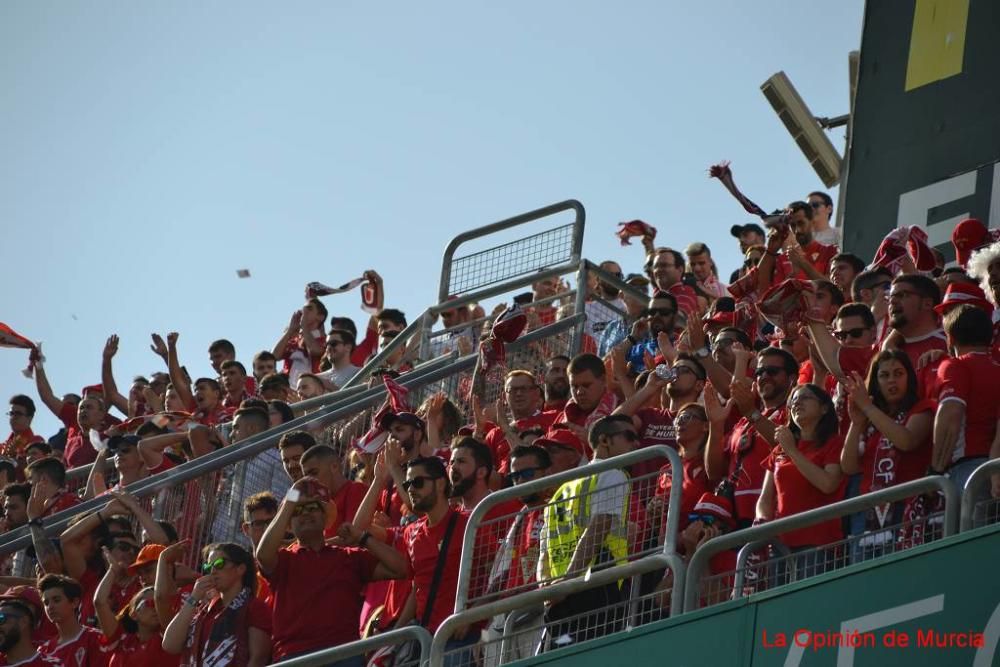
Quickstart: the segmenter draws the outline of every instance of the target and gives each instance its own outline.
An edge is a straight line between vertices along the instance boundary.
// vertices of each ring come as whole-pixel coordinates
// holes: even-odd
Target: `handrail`
[[[425,628],[415,625],[408,625],[366,638],[272,664],[272,667],[318,667],[330,664],[380,648],[397,644],[407,641],[416,640],[420,646],[420,654],[419,665],[423,665],[429,660],[432,641],[431,635]]]
[[[385,396],[385,387],[377,386],[363,390],[352,402],[342,405],[330,405],[254,436],[233,446],[228,446],[153,476],[142,479],[128,486],[127,490],[138,497],[145,497],[257,455],[276,445],[279,438],[287,432],[312,427],[321,427],[379,403]],[[471,354],[447,364],[442,364],[421,375],[410,373],[399,376],[400,385],[411,389],[429,384],[475,366],[478,355]],[[58,535],[73,517],[81,513],[96,511],[106,504],[107,498],[93,498],[45,519],[45,534],[52,536]],[[579,318],[573,316],[532,331],[508,345],[508,351],[514,350],[574,326]],[[27,547],[32,541],[27,526],[0,535],[0,554]]]
[[[501,614],[579,592],[668,567],[673,573],[673,589],[671,595],[671,617],[680,613],[680,603],[684,595],[685,567],[683,560],[676,554],[657,553],[645,556],[629,563],[593,572],[587,577],[581,576],[483,604],[452,614],[443,621],[434,634],[430,655],[430,665],[442,665],[446,643],[454,631],[460,627]]]
[[[443,304],[448,298],[452,263],[455,252],[462,243],[519,225],[570,210],[576,211],[576,217],[573,242],[573,251],[569,263],[579,262],[581,257],[583,234],[586,217],[584,206],[576,199],[570,199],[464,232],[454,237],[446,247],[443,255],[441,276],[439,286],[438,302]],[[538,274],[533,274],[533,279],[537,280]]]
[[[662,555],[674,554],[680,507],[682,463],[678,454],[674,449],[664,445],[657,445],[639,449],[608,459],[596,460],[586,465],[525,483],[492,492],[482,499],[471,512],[464,532],[455,603],[455,612],[467,610],[472,565],[477,529],[488,511],[497,505],[533,493],[555,488],[566,482],[592,476],[611,469],[618,469],[643,461],[655,458],[666,458],[671,464],[671,488],[667,516],[666,534]]]
[[[956,487],[948,478],[941,476],[930,476],[915,480],[758,525],[712,538],[699,547],[689,560],[685,588],[684,612],[689,612],[698,608],[700,581],[703,572],[712,556],[722,551],[741,546],[747,543],[776,537],[791,530],[802,528],[845,516],[887,502],[894,502],[927,492],[940,491],[945,497],[944,528],[943,537],[955,534],[957,528],[956,505],[958,494]]]
[[[779,539],[764,539],[745,544],[738,552],[733,587],[734,592],[742,590],[745,584],[745,578],[747,563],[751,554],[755,551],[767,546],[771,546],[780,552],[781,557],[789,556],[791,552]]]
[[[976,468],[968,478],[962,491],[960,514],[960,531],[964,532],[972,528],[973,524],[975,505],[975,496],[979,488],[985,481],[987,477],[993,474],[1000,473],[1000,459],[994,459],[985,462]]]
[[[648,294],[644,293],[613,275],[602,269],[588,260],[584,260],[586,263],[588,272],[593,272],[599,279],[612,285],[628,295],[638,299],[647,300],[650,298]]]

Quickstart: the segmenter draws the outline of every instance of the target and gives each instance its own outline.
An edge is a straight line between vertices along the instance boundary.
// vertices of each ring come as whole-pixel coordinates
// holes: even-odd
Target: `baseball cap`
[[[760,225],[753,223],[748,223],[743,225],[733,225],[730,230],[731,235],[736,238],[738,238],[743,234],[749,232],[754,232],[762,236],[766,236],[763,229]]]
[[[700,496],[691,513],[700,514],[711,515],[724,522],[731,528],[734,524],[731,501],[724,497],[709,492],[705,492]]]
[[[964,268],[967,264],[973,251],[990,241],[988,228],[979,220],[975,218],[968,218],[959,222],[952,231],[951,240],[956,252],[956,260]]]
[[[648,286],[650,281],[645,275],[638,273],[630,273],[625,276],[624,282],[635,287],[644,287]]]
[[[32,618],[36,626],[40,622],[43,606],[40,595],[35,587],[26,585],[21,585],[12,587],[4,594],[0,596],[0,604],[6,602],[11,603],[15,603],[25,608],[28,612],[32,614]]]
[[[577,452],[582,456],[586,455],[584,444],[575,434],[563,425],[559,424],[554,424],[545,434],[544,436],[536,439],[533,444],[546,449],[553,448],[559,448],[570,449]]]
[[[163,545],[157,544],[147,544],[141,548],[135,560],[127,569],[129,575],[134,576],[139,569],[151,563],[156,563],[160,554],[167,548]]]
[[[978,286],[973,284],[960,282],[953,282],[948,284],[942,302],[933,309],[942,316],[954,307],[965,304],[977,307],[992,315],[994,306],[987,300],[984,291]]]
[[[397,421],[415,428],[426,429],[425,422],[415,414],[410,412],[387,412],[382,419],[380,425],[383,429],[387,430]]]

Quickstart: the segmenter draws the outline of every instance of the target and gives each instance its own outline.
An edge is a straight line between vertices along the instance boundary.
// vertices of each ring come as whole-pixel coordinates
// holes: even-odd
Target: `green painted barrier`
[[[873,667],[878,666],[937,667],[957,665],[976,667],[1000,666],[1000,577],[997,572],[997,556],[1000,552],[1000,526],[990,526],[898,554],[760,594],[533,658],[518,664],[602,667],[625,665],[632,667],[701,666],[744,667]]]

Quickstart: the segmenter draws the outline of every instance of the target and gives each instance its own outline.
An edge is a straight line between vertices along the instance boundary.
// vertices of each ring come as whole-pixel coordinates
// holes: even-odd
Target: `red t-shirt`
[[[426,516],[404,528],[403,535],[416,595],[416,618],[419,623],[427,606],[429,590],[446,530],[453,514],[458,514],[453,533],[445,559],[445,566],[433,604],[429,622],[426,629],[433,633],[446,618],[453,613],[464,531],[468,521],[468,515],[450,509],[436,526],[429,526]],[[470,597],[478,596],[485,585],[489,567],[492,563],[492,557],[485,562],[487,573],[482,573],[483,563],[473,563]],[[477,536],[476,554],[486,553],[485,549],[480,547]]]
[[[831,260],[840,252],[836,246],[824,244],[814,240],[802,248],[803,254],[810,265],[825,278],[829,276]],[[775,263],[774,277],[773,284],[778,284],[789,278],[807,280],[811,278],[801,269],[796,270],[786,255],[781,255]]]
[[[688,517],[693,511],[702,494],[712,490],[711,485],[704,468],[704,458],[700,456],[682,459],[682,483],[680,512],[678,530],[682,532],[689,524]],[[665,502],[662,521],[665,526],[667,505],[672,485],[671,465],[667,464],[662,467],[655,494],[663,497]]]
[[[41,653],[57,659],[62,666],[69,667],[105,667],[110,660],[112,647],[105,642],[103,634],[95,628],[83,625],[78,635],[73,639],[61,643],[58,637],[53,638],[44,643],[39,649]]]
[[[853,377],[852,373],[856,372],[864,379],[866,379],[871,361],[879,352],[878,346],[874,345],[869,347],[854,347],[842,346],[838,353],[838,362],[844,377]],[[843,386],[832,375],[827,377],[834,378],[833,388],[828,387],[827,391],[831,394],[840,422],[840,433],[845,436],[850,423],[847,405],[847,396]]]
[[[922,336],[906,339],[901,348],[908,356],[914,369],[918,369],[918,360],[925,353],[932,350],[941,350],[947,352],[947,342],[942,329],[936,329],[930,333]],[[933,376],[918,371],[918,395],[937,398],[926,393],[926,384],[928,379],[933,379]]]
[[[273,626],[273,658],[279,660],[289,655],[311,651],[359,640],[358,621],[361,614],[364,584],[371,580],[378,562],[367,550],[326,545],[318,552],[296,543],[289,547],[279,550],[277,563],[273,572],[267,576],[272,588],[274,603]]]
[[[103,640],[112,647],[109,663],[109,667],[178,667],[180,660],[180,654],[168,654],[162,647],[162,633],[156,633],[143,643],[135,633],[124,633],[120,629],[112,638]]]
[[[524,508],[524,504],[517,500],[510,500],[494,506],[485,514],[481,522],[476,542],[477,548],[481,547],[483,550],[476,555],[487,560],[486,562],[491,563],[504,542],[516,515]]]
[[[861,480],[859,493],[862,494],[896,485],[921,477],[929,464],[931,452],[930,438],[916,449],[908,451],[899,450],[872,425],[868,426],[863,436],[860,451]],[[934,412],[936,405],[933,400],[924,399],[918,401],[909,411],[896,417],[896,423],[905,425],[912,416],[926,412]]]
[[[58,658],[45,655],[40,652],[36,652],[34,656],[26,660],[14,663],[9,662],[4,654],[0,654],[0,665],[15,667],[65,667],[65,663],[62,663]]]
[[[339,524],[352,522],[357,511],[367,491],[367,486],[357,481],[347,481],[336,494],[333,499],[338,512],[337,526],[335,526],[334,531],[339,528]]]
[[[83,592],[80,610],[80,619],[83,624],[96,627],[98,623],[96,612],[93,601],[94,594],[104,573],[98,573],[88,567],[78,579]],[[111,609],[116,613],[126,606],[131,600],[143,587],[138,578],[134,577],[124,588],[114,583],[109,598]]]
[[[64,402],[58,417],[63,423],[67,430],[67,434],[63,457],[66,463],[67,469],[78,467],[93,462],[96,458],[97,453],[89,441],[89,434],[85,433],[80,429],[77,419],[77,406],[71,403]],[[121,420],[107,414],[99,429],[102,433],[112,426],[121,423]]]
[[[497,472],[503,476],[509,473],[509,457],[511,449],[502,429],[494,426],[486,435],[484,442],[491,450]],[[513,430],[517,432],[537,427],[544,431],[548,430],[558,415],[558,411],[537,412],[533,415],[516,421],[512,423]]]
[[[765,474],[762,465],[772,450],[772,445],[759,435],[751,423],[745,418],[741,418],[730,433],[727,443],[726,451],[729,459],[729,477],[735,475],[734,489],[736,518],[740,521],[748,523],[756,516],[756,504],[762,490]],[[783,404],[777,408],[761,410],[762,415],[778,425],[788,424],[787,407]]]
[[[950,401],[959,401],[965,405],[964,423],[952,456],[953,462],[963,458],[988,456],[995,432],[1000,400],[1000,364],[994,361],[989,353],[968,353],[956,358],[944,359],[938,370],[939,403]]]
[[[641,408],[634,413],[639,422],[637,431],[639,438],[638,449],[662,444],[677,450],[676,431],[673,422],[675,415],[665,408]],[[632,465],[628,471],[632,480],[632,496],[645,502],[655,490],[657,475],[663,465],[663,459],[655,458],[638,462]]]
[[[366,329],[365,336],[357,345],[352,352],[350,359],[351,364],[359,368],[362,368],[375,351],[378,341],[378,334],[377,330],[370,327]]]
[[[843,482],[830,494],[823,493],[804,477],[789,457],[778,447],[774,448],[762,464],[762,468],[772,471],[774,478],[777,502],[774,518],[779,519],[835,502],[843,497]],[[841,519],[834,519],[823,523],[782,534],[780,539],[789,547],[828,544],[842,539]],[[799,441],[798,448],[811,462],[822,468],[831,464],[839,464],[843,441],[840,435],[835,435],[819,448],[811,441]]]
[[[43,512],[42,517],[47,517],[80,504],[81,500],[75,493],[63,490],[56,493],[57,494],[47,501]]]

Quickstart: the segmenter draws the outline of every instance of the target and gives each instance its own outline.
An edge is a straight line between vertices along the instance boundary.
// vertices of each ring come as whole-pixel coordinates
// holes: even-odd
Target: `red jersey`
[[[704,459],[700,455],[692,458],[683,458],[682,463],[682,483],[680,512],[678,530],[683,531],[690,523],[688,518],[703,493],[712,491],[711,485],[704,468]],[[667,505],[672,485],[671,465],[667,464],[662,467],[655,494],[664,498],[664,508],[662,521],[665,526]]]
[[[861,476],[859,495],[903,483],[921,477],[929,464],[931,455],[930,438],[916,449],[908,451],[899,450],[881,433],[873,425],[869,425],[862,437],[862,441],[859,448]],[[934,400],[923,399],[918,401],[909,411],[897,415],[894,420],[898,424],[904,425],[915,415],[927,412],[933,413],[936,407]]]
[[[0,654],[0,665],[11,667],[64,667],[64,664],[58,658],[45,655],[40,652],[36,652],[31,658],[17,662],[10,662],[5,655]]]
[[[288,340],[285,347],[283,362],[283,372],[288,374],[290,385],[294,388],[300,375],[304,373],[319,373],[322,356],[312,357],[304,342],[302,334],[297,334]],[[318,342],[321,350],[325,347],[326,336],[317,328],[314,332],[319,334],[312,337]]]
[[[762,465],[772,450],[772,445],[759,435],[751,423],[745,418],[741,418],[731,432],[727,441],[726,451],[729,461],[729,476],[734,478],[734,490],[736,517],[739,522],[749,524],[756,515],[756,504],[762,490],[765,474]],[[788,424],[787,406],[783,404],[776,408],[765,409],[761,411],[762,415],[777,425]]]
[[[495,427],[487,432],[484,442],[491,450],[497,472],[503,476],[509,473],[509,464],[510,446],[501,428]],[[531,416],[514,421],[512,425],[513,431],[518,432],[533,428],[540,428],[543,432],[548,430],[558,415],[558,411],[553,410],[544,412],[540,411]]]
[[[835,502],[843,497],[843,482],[830,494],[823,493],[804,477],[789,457],[778,447],[774,448],[761,467],[773,473],[777,502],[774,518],[779,519]],[[835,519],[783,534],[779,537],[785,545],[792,547],[825,545],[842,539],[841,519]],[[822,468],[831,464],[839,464],[843,441],[839,435],[835,435],[818,448],[812,441],[799,441],[798,448],[811,462]]]
[[[529,509],[524,508],[514,520],[505,542],[497,553],[497,560],[494,565],[495,578],[491,572],[490,583],[490,591],[516,591],[520,588],[535,583],[537,576],[537,569],[540,553],[540,540],[544,524],[544,508]]]
[[[57,637],[50,639],[39,648],[39,652],[58,660],[58,664],[68,667],[104,667],[108,665],[113,646],[107,644],[102,633],[94,628],[87,626],[82,626],[75,638],[63,642]]]
[[[279,550],[277,563],[273,572],[268,575],[274,599],[273,630],[273,658],[277,661],[289,655],[308,652],[359,640],[358,621],[361,615],[364,584],[371,580],[378,562],[367,550],[325,545],[318,552],[296,544]]]
[[[181,655],[168,654],[162,647],[162,633],[155,633],[145,641],[141,641],[135,633],[123,633],[119,626],[119,630],[112,638],[103,640],[111,646],[109,667],[178,667]]]
[[[947,352],[947,343],[945,335],[941,329],[937,329],[927,334],[911,338],[907,338],[901,348],[908,356],[914,369],[918,369],[918,360],[925,353],[932,350],[939,350]]]
[[[97,453],[89,441],[89,434],[85,433],[80,429],[77,419],[77,406],[71,403],[65,402],[58,416],[67,429],[65,446],[63,455],[67,469],[78,467],[93,462],[96,458]],[[113,425],[120,424],[120,420],[107,414],[99,429],[102,433]]]
[[[59,490],[56,494],[45,503],[45,509],[43,510],[42,517],[47,517],[80,504],[81,500],[75,493],[65,490]]]
[[[217,597],[205,608],[199,609],[192,620],[185,646],[181,656],[182,665],[194,667],[240,667],[245,664],[245,657],[236,654],[249,648],[247,636],[251,627],[270,635],[272,631],[271,610],[257,598],[249,596],[249,589],[245,589],[227,605],[222,605],[222,599]],[[227,634],[220,637],[212,637],[213,627],[220,618],[227,616],[230,610],[239,618],[245,610],[244,623],[238,627],[226,628]]]
[[[994,361],[988,352],[963,354],[959,357],[944,359],[937,372],[940,404],[950,401],[960,401],[965,407],[964,423],[952,456],[954,462],[964,458],[989,456],[990,450],[995,433],[1000,399],[996,395],[1000,388],[1000,364]]]

